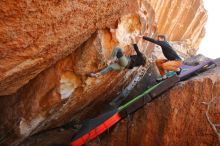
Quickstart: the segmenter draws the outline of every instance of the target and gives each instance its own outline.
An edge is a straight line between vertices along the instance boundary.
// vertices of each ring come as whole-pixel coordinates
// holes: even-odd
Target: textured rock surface
[[[17,2],[16,0],[0,1],[1,19],[0,22],[0,52],[1,56],[0,60],[1,64],[0,69],[1,76],[0,77],[0,91],[1,95],[9,94],[13,93],[46,68],[60,59],[65,57],[72,52],[84,42],[99,28],[103,28],[108,27],[115,23],[119,16],[120,9],[126,6],[126,0],[118,2],[116,0],[108,1],[88,1],[84,0],[64,1],[55,0],[49,1],[32,1],[24,0]]]
[[[18,2],[13,0],[2,1],[0,5],[1,14],[0,29],[1,36],[0,41],[0,74],[0,95],[6,95],[14,93],[16,91],[39,73],[52,64],[71,53],[85,41],[99,28],[111,27],[120,16],[120,9],[126,9],[127,0],[118,2],[113,0],[109,1],[33,1],[31,2],[24,0]],[[141,21],[146,23],[141,30],[148,29],[150,33],[154,33],[157,29],[159,34],[160,33],[166,34],[172,41],[181,41],[187,43],[188,47],[197,49],[200,42],[204,34],[204,23],[206,22],[207,16],[201,0],[167,1],[151,1],[143,0],[139,2],[139,10],[138,12],[142,17]],[[137,5],[135,1],[131,5]]]
[[[191,48],[197,49],[199,46],[201,40],[204,36],[205,32],[204,27],[203,28],[205,22],[206,24],[207,16],[206,11],[204,11],[203,2],[202,0],[181,0],[183,1],[175,0],[157,0],[159,1],[150,0],[149,2],[155,11],[156,15],[158,28],[158,32],[164,34],[168,34],[170,40],[175,41],[181,41],[186,42],[189,46]]]
[[[180,1],[166,1],[143,0],[139,1],[127,0],[118,1],[114,0],[97,0],[91,1],[87,0],[61,1],[56,0],[50,1],[31,1],[23,0],[19,1],[11,0],[0,2],[0,102],[1,100],[0,113],[0,143],[7,145],[17,145],[24,139],[30,135],[45,129],[58,126],[70,120],[83,120],[101,110],[95,107],[99,107],[107,102],[119,92],[121,88],[126,86],[135,76],[139,76],[148,67],[119,72],[113,72],[97,79],[91,78],[87,76],[88,73],[95,72],[103,68],[110,57],[112,51],[115,46],[120,46],[127,55],[132,53],[128,36],[140,33],[150,36],[154,36],[158,33],[164,33],[172,40],[182,42],[189,48],[190,47],[195,51],[203,35],[204,23],[207,17],[201,1],[197,0],[192,2],[188,0]],[[140,49],[150,58],[154,45],[144,42],[139,42]]]
[[[111,131],[99,145],[105,146],[106,145],[118,145],[125,146],[129,145],[142,146],[148,145],[153,146],[174,146],[179,145],[183,146],[188,145],[211,145],[215,146],[220,145],[220,131],[219,127],[220,119],[220,74],[220,59],[217,60],[218,65],[217,68],[208,71],[188,81],[182,82],[156,100],[134,114],[128,119],[122,121]]]
[[[217,60],[217,67],[190,79],[190,80],[179,83],[173,88],[157,99],[147,105],[129,117],[121,121],[107,132],[97,139],[90,142],[89,145],[94,146],[104,146],[108,145],[113,146],[117,145],[126,146],[143,146],[147,145],[154,146],[174,146],[179,145],[183,146],[188,145],[211,145],[216,146],[220,145],[220,131],[219,127],[220,119],[219,120],[220,106],[219,104],[220,100],[220,59]],[[71,130],[62,132],[58,130],[49,131],[42,134],[30,137],[23,145],[26,146],[34,146],[41,145],[48,146],[54,143],[66,144],[70,143],[70,136],[77,131]],[[147,88],[146,82],[150,82],[150,78],[146,75],[144,78],[132,92],[131,96],[139,95],[139,93]]]

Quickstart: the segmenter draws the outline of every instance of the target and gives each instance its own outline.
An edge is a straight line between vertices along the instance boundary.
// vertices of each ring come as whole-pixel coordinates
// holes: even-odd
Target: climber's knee
[[[117,58],[120,58],[124,55],[121,49],[119,48],[117,48],[117,55],[116,53]]]

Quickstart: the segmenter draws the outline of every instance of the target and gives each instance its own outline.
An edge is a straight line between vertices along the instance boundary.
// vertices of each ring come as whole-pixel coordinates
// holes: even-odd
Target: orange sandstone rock
[[[187,42],[187,47],[192,47],[193,50],[197,49],[199,43],[204,33],[204,25],[207,15],[200,0],[192,1],[187,0],[181,1],[171,1],[139,0],[135,1],[131,0],[124,0],[120,1],[114,0],[84,0],[62,1],[57,0],[47,1],[8,0],[0,2],[0,99],[1,103],[0,110],[0,136],[2,140],[0,144],[9,145],[17,145],[29,136],[46,129],[59,126],[73,119],[81,121],[86,118],[93,115],[99,111],[101,106],[109,101],[119,93],[131,80],[149,67],[149,62],[144,69],[143,67],[117,72],[112,72],[97,79],[88,77],[89,73],[98,71],[105,67],[115,46],[120,46],[127,56],[134,53],[129,38],[132,35],[142,34],[154,37],[157,33],[164,33],[172,40],[182,42]],[[145,42],[140,42],[138,44],[142,52],[149,58],[155,45]]]

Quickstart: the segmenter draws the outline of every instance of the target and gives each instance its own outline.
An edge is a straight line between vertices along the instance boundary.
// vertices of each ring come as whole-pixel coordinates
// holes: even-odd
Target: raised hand
[[[136,44],[138,41],[139,40],[137,36],[130,36],[131,42],[132,44]]]
[[[132,36],[129,37],[129,38],[132,44],[134,44],[134,41]]]

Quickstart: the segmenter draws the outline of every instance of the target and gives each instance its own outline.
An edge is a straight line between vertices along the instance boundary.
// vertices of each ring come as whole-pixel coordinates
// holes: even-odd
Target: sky
[[[204,0],[204,4],[205,8],[208,12],[208,20],[206,26],[206,33],[205,37],[202,42],[199,49],[198,53],[204,54],[204,55],[213,59],[218,58],[220,58],[220,0]]]

